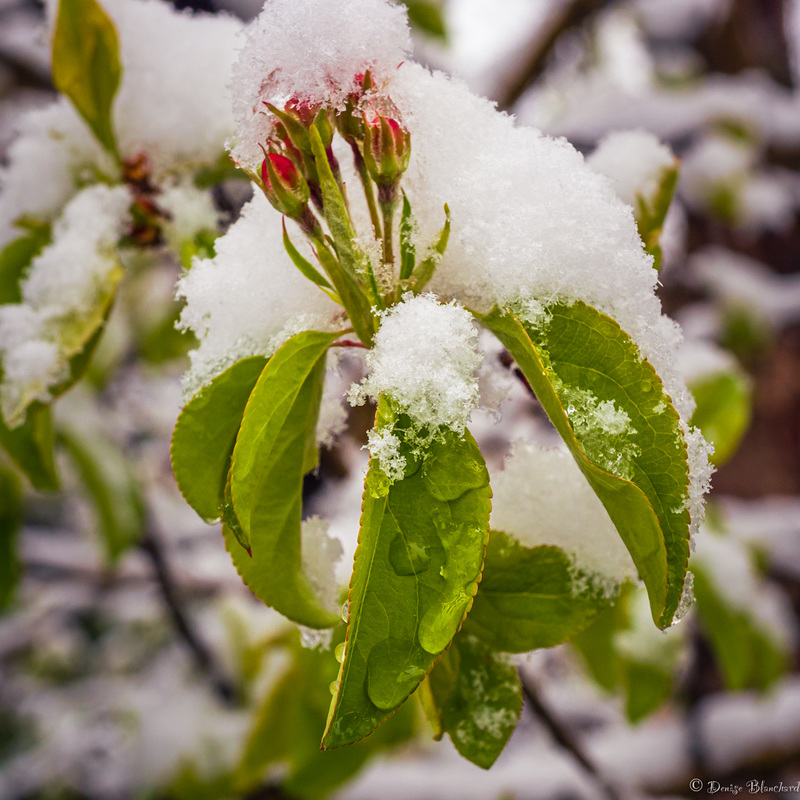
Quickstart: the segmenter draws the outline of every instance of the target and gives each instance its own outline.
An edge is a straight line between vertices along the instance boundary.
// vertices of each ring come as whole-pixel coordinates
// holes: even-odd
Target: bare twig
[[[533,84],[542,73],[557,43],[563,34],[582,25],[589,18],[614,0],[570,0],[563,8],[554,13],[550,23],[540,32],[532,46],[522,67],[509,83],[498,92],[498,107],[503,110],[511,110],[528,87]]]
[[[226,703],[233,703],[236,697],[235,687],[225,674],[212,653],[193,626],[183,607],[182,598],[162,547],[157,535],[150,526],[138,546],[148,555],[153,566],[155,576],[165,603],[177,632],[192,654],[195,662],[202,673],[208,676],[218,696]]]
[[[585,753],[581,745],[561,723],[543,701],[531,679],[520,670],[519,675],[524,696],[533,715],[543,724],[557,744],[572,755],[573,757],[598,786],[607,800],[621,800],[621,796],[617,789],[609,783],[589,757]]]

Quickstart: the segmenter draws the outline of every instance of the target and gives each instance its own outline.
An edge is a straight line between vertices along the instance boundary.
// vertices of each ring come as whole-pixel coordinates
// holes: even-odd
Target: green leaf
[[[461,755],[484,769],[490,768],[502,751],[518,722],[522,706],[522,690],[515,666],[507,657],[493,652],[491,648],[471,637],[459,635],[446,652],[429,677],[432,696],[440,714],[442,728],[446,731]]]
[[[477,589],[483,563],[491,496],[485,463],[470,433],[460,439],[452,431],[443,431],[442,440],[432,443],[421,459],[410,459],[405,478],[390,485],[377,462],[371,461],[365,484],[358,546],[350,585],[349,617],[345,652],[322,746],[332,748],[361,740],[387,719],[419,685],[462,624]],[[379,408],[379,427],[385,408],[385,400]],[[395,426],[395,434],[402,434],[402,422]]]
[[[412,238],[413,232],[413,225],[411,205],[404,191],[401,218],[399,229],[399,236],[401,255],[401,267],[399,276],[401,281],[409,279],[413,272],[416,260],[415,249]]]
[[[630,723],[637,723],[658,709],[671,695],[674,679],[673,673],[656,664],[643,661],[624,660],[623,665],[623,682],[626,699],[626,714]]]
[[[346,203],[329,163],[326,151],[316,126],[312,124],[309,133],[310,141],[318,173],[323,200],[325,218],[332,235],[337,257],[330,253],[326,243],[321,240],[316,240],[318,258],[331,280],[357,334],[364,344],[370,345],[375,332],[375,321],[371,311],[372,304],[362,289],[358,275],[367,274],[369,269],[365,255],[355,243],[356,233],[352,225]],[[373,301],[378,302],[377,296]]]
[[[23,422],[15,428],[8,428],[0,414],[0,444],[17,465],[25,474],[35,488],[44,491],[55,491],[60,487],[54,461],[54,438],[49,407],[37,402],[32,404],[27,410]]]
[[[751,688],[766,689],[785,673],[789,666],[789,655],[773,635],[759,626],[755,618],[743,610],[732,607],[718,592],[701,565],[693,561],[692,566],[697,613],[702,628],[712,648],[726,687],[733,692]]]
[[[692,383],[689,387],[698,405],[690,423],[700,429],[705,439],[714,445],[714,452],[710,459],[715,466],[719,466],[727,461],[736,451],[744,434],[749,426],[752,414],[752,386],[746,374],[738,369],[706,376]]]
[[[614,646],[614,635],[624,624],[620,611],[624,606],[624,602],[619,602],[614,606],[606,609],[598,614],[586,628],[575,635],[570,641],[583,658],[593,680],[606,691],[611,692],[620,684],[622,669],[619,657]],[[623,586],[623,594],[627,588]]]
[[[370,758],[378,752],[406,741],[413,735],[415,727],[413,707],[404,708],[376,736],[349,748],[332,751],[319,751],[319,734],[324,725],[330,700],[329,686],[336,677],[338,665],[330,652],[302,648],[294,635],[290,652],[292,660],[282,676],[270,689],[247,740],[242,758],[235,772],[236,796],[241,796],[262,784],[270,766],[281,763],[286,771],[281,784],[283,791],[292,797],[311,800],[325,797],[358,772]],[[341,641],[342,625],[335,640]]]
[[[638,230],[647,252],[654,256],[654,269],[660,270],[662,258],[662,252],[660,244],[664,223],[677,187],[680,170],[679,163],[676,158],[673,167],[666,167],[661,171],[658,188],[652,200],[637,193],[635,215]]]
[[[447,32],[444,15],[441,6],[432,0],[404,0],[408,10],[409,24],[435,38],[447,41]]]
[[[74,464],[93,504],[100,532],[109,561],[114,564],[123,553],[138,542],[144,530],[146,514],[144,500],[137,482],[131,472],[125,454],[114,444],[98,431],[82,431],[83,435],[68,429],[61,429],[58,434],[59,443],[63,445]]]
[[[60,0],[52,45],[52,64],[53,82],[57,90],[66,95],[89,126],[102,146],[119,160],[119,155],[112,119],[113,101],[120,83],[121,73],[118,37],[113,23],[96,0]]]
[[[414,294],[418,294],[422,291],[433,276],[438,265],[447,248],[451,227],[451,218],[449,206],[445,203],[444,208],[446,218],[445,223],[431,249],[430,253],[418,263],[410,281],[411,288]]]
[[[21,489],[19,481],[15,474],[10,470],[0,466],[0,611],[5,610],[12,600],[19,576],[20,570],[17,555],[17,535],[21,522]]]
[[[670,626],[681,596],[689,555],[688,470],[687,450],[677,415],[655,370],[641,356],[636,345],[615,321],[578,300],[571,304],[558,303],[549,307],[539,327],[524,323],[515,313],[497,310],[479,319],[496,334],[515,359],[577,463],[612,519],[648,590],[652,617],[661,628]]]
[[[243,580],[261,600],[292,620],[314,628],[328,627],[338,622],[338,615],[321,606],[302,569],[301,548],[302,478],[309,467],[309,438],[315,430],[323,386],[327,348],[339,334],[305,331],[289,339],[272,357],[261,374],[249,398],[233,452],[231,491],[234,509],[241,528],[252,549],[252,559],[239,545],[230,530],[225,530],[227,547]]]
[[[51,234],[49,225],[39,225],[30,230],[26,235],[21,236],[7,244],[0,254],[0,304],[15,303],[21,302],[20,282],[26,269],[43,248],[50,242]]]
[[[284,247],[292,262],[305,277],[317,285],[328,289],[332,289],[331,285],[313,265],[306,259],[302,255],[295,247],[291,241],[287,231],[284,217],[283,224],[283,239]]]
[[[179,417],[172,437],[171,456],[173,471],[180,490],[189,505],[206,521],[211,522],[219,518],[231,457],[247,402],[268,360],[265,356],[255,356],[239,360],[197,392],[184,407]]]
[[[491,531],[483,575],[473,607],[465,624],[465,631],[478,637],[498,650],[517,653],[554,646],[569,639],[589,624],[595,615],[607,607],[610,601],[591,587],[589,576],[575,574],[570,560],[560,548],[546,545],[527,548],[502,532]]]

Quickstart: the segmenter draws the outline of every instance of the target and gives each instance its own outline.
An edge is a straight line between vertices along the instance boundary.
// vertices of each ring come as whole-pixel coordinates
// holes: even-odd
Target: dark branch
[[[584,770],[598,786],[607,800],[621,800],[621,794],[610,784],[583,750],[582,746],[578,742],[553,714],[543,701],[531,679],[520,670],[519,675],[524,696],[533,715],[541,722],[558,745],[571,754]]]
[[[148,555],[153,566],[155,576],[176,631],[189,649],[198,668],[209,678],[216,693],[223,701],[230,704],[235,701],[236,691],[231,681],[227,678],[211,652],[194,628],[183,607],[182,598],[160,542],[152,528],[148,528],[140,543],[140,548]]]
[[[571,0],[563,9],[554,13],[550,22],[539,34],[528,53],[524,64],[517,75],[503,88],[498,93],[497,101],[500,110],[511,110],[528,87],[532,85],[543,72],[556,45],[563,34],[582,25],[593,15],[612,2],[614,0]]]

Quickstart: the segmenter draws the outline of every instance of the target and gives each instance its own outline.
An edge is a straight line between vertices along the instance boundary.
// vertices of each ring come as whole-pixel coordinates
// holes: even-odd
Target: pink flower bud
[[[364,141],[364,159],[371,176],[380,186],[396,183],[408,167],[411,153],[411,142],[410,135],[396,118],[378,113],[370,120],[365,113],[363,119],[365,132]]]
[[[262,164],[261,175],[265,194],[272,205],[280,212],[293,219],[299,219],[303,214],[307,206],[310,194],[309,187],[303,175],[297,168],[292,160],[286,156],[278,153],[268,153]]]

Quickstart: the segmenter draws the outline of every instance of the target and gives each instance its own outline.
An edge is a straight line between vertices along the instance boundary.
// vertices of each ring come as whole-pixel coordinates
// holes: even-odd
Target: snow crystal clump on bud
[[[248,29],[246,41],[234,70],[232,85],[236,87],[235,113],[239,127],[237,145],[233,152],[234,158],[245,167],[256,168],[264,157],[257,143],[264,143],[270,122],[263,105],[264,101],[280,106],[293,98],[308,104],[339,108],[355,87],[355,78],[369,70],[378,86],[407,58],[411,45],[405,10],[401,5],[373,0],[269,0],[260,15]]]
[[[392,401],[396,410],[408,414],[417,429],[432,432],[444,426],[462,434],[473,409],[477,408],[479,399],[478,371],[483,357],[478,349],[478,332],[470,314],[454,302],[445,306],[430,294],[413,297],[409,293],[402,302],[384,314],[372,349],[366,355],[368,375],[361,385],[351,388],[350,403],[362,405],[368,396],[376,398],[385,395]]]
[[[533,443],[517,442],[502,471],[491,475],[493,498],[490,525],[493,530],[501,531],[513,537],[526,547],[553,545],[562,549],[572,560],[574,570],[591,581],[593,587],[612,595],[625,579],[636,579],[636,570],[626,549],[606,511],[568,452],[562,449],[546,450]]]
[[[597,148],[587,160],[589,165],[598,172],[612,179],[618,196],[626,203],[636,209],[638,194],[649,201],[653,200],[658,191],[662,174],[675,166],[676,160],[669,148],[660,142],[656,136],[644,130],[630,130],[610,133],[602,139]]]
[[[250,355],[272,355],[287,338],[305,329],[333,330],[341,308],[297,270],[285,252],[282,241],[281,215],[273,209],[261,191],[257,190],[237,221],[224,236],[217,240],[215,257],[211,259],[195,259],[191,270],[181,278],[176,293],[187,301],[179,323],[183,329],[193,330],[200,342],[200,346],[191,352],[191,368],[184,380],[186,392],[190,395],[237,360]],[[292,227],[290,231],[298,248],[305,249],[306,258],[313,259],[310,248],[306,248],[300,233]]]
[[[17,424],[20,410],[34,400],[49,400],[49,388],[68,378],[68,354],[62,354],[64,329],[81,321],[89,313],[106,288],[104,283],[118,264],[113,251],[126,223],[131,198],[126,188],[97,185],[84,190],[74,197],[54,225],[52,242],[33,261],[21,285],[22,303],[0,306],[0,355],[3,365],[3,383],[0,389],[3,414],[11,424]]]

